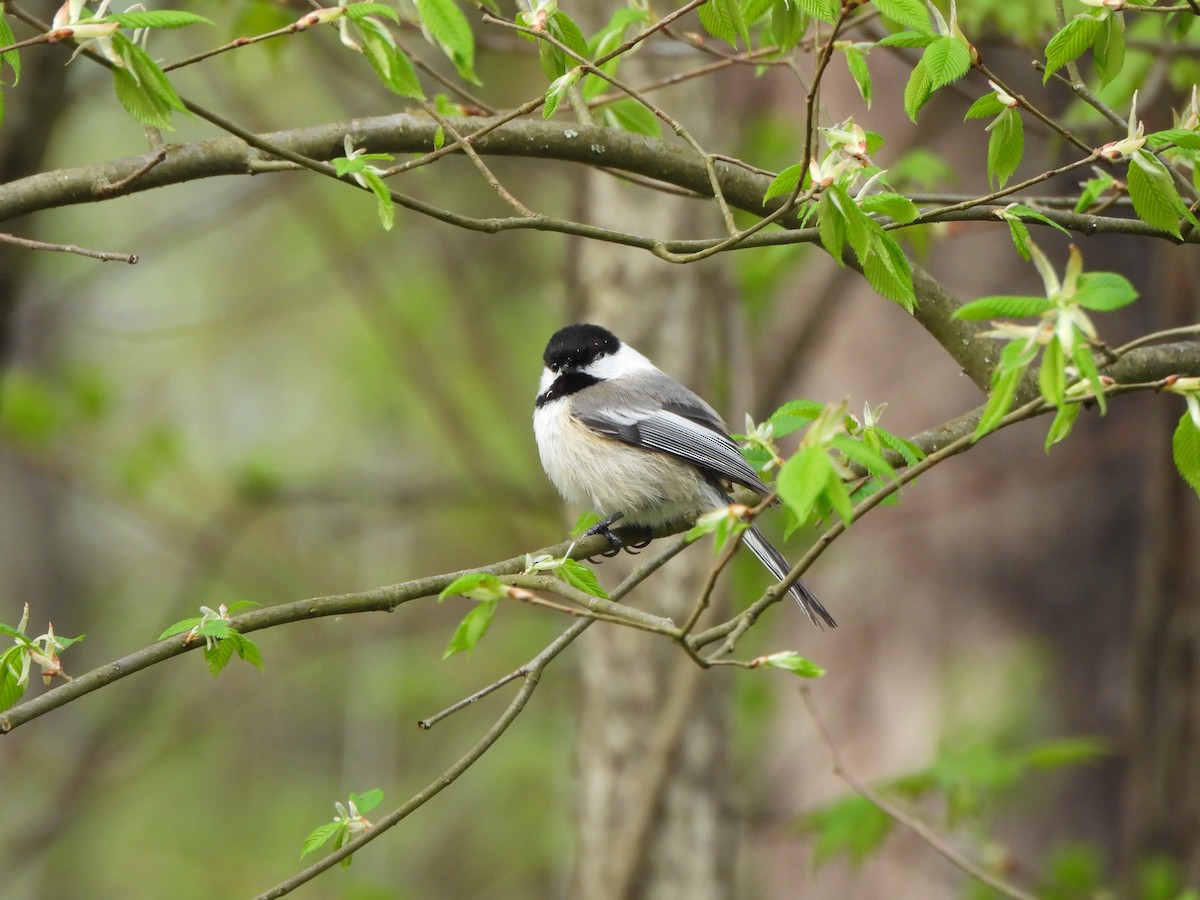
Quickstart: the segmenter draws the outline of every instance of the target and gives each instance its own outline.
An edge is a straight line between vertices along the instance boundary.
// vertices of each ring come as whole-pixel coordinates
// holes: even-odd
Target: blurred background
[[[602,321],[714,401],[735,430],[795,397],[888,406],[881,425],[911,435],[978,405],[981,394],[910,317],[810,246],[735,252],[687,269],[548,233],[470,234],[399,211],[394,232],[382,231],[369,195],[295,173],[197,182],[99,204],[51,210],[13,224],[19,235],[139,254],[136,267],[0,247],[4,371],[0,389],[0,621],[15,625],[28,602],[32,633],[88,634],[63,660],[77,675],[143,646],[203,604],[291,601],[485,564],[560,541],[572,521],[541,472],[529,424],[544,344],[556,327],[585,316]],[[1196,502],[1170,465],[1170,432],[1182,409],[1165,397],[1116,400],[1104,420],[1088,413],[1067,442],[1043,454],[1046,420],[1012,428],[934,470],[838,540],[806,578],[841,626],[819,633],[790,604],[775,607],[738,649],[741,656],[794,648],[829,670],[812,691],[848,769],[868,781],[906,778],[907,804],[967,853],[1048,896],[1169,896],[1200,879],[1198,713]],[[0,897],[234,897],[257,893],[298,870],[303,839],[350,793],[383,788],[382,813],[425,786],[473,744],[508,701],[503,691],[421,733],[414,724],[524,663],[569,623],[545,610],[504,607],[473,654],[440,658],[469,601],[459,598],[257,632],[266,672],[237,661],[214,680],[194,653],[123,680],[0,738]],[[881,836],[872,813],[850,803],[789,675],[723,669],[703,674],[696,691],[718,700],[729,744],[698,776],[721,784],[721,863],[738,897],[987,897],[909,832]],[[606,752],[589,737],[576,648],[553,663],[517,724],[456,784],[341,870],[304,887],[301,896],[431,898],[579,896],[581,786]],[[221,56],[172,76],[178,91],[259,132],[397,111],[399,104],[324,31]],[[115,104],[107,76],[53,48],[33,48],[7,101],[0,141],[0,178],[142,153],[146,136]],[[841,66],[831,69],[825,99],[831,123],[852,115],[889,138],[876,160],[942,191],[984,192],[986,133],[960,123],[980,84],[937,95],[915,127],[898,111],[908,60],[873,52],[876,102],[869,114]],[[786,68],[740,69],[658,97],[713,149],[776,170],[798,158],[805,86]],[[711,208],[544,161],[492,160],[493,171],[529,207],[677,238],[720,230]],[[1081,244],[1088,267],[1124,272],[1144,300],[1100,325],[1109,344],[1196,319],[1196,254],[1166,243],[1099,236]],[[1041,292],[1001,227],[962,224],[922,235],[921,260],[959,298]],[[1033,43],[1050,32],[1049,4],[1005,2],[966,24],[993,68],[1037,91]],[[294,19],[297,10],[251,0],[200,9],[221,25],[155,36],[155,54],[171,59]],[[482,92],[500,109],[538,95],[545,81],[524,43],[478,29]],[[504,210],[467,161],[453,157],[407,176],[398,189],[476,216]],[[767,584],[752,560],[738,560],[725,603],[745,605]],[[1062,149],[1029,127],[1024,174],[1051,167]],[[581,640],[632,647],[631,666],[651,651],[623,630],[599,626]],[[684,68],[706,59],[677,41],[643,64]],[[1081,765],[1061,742],[1069,737],[1095,737],[1106,750]],[[667,568],[702,578],[712,556],[697,546]],[[180,115],[171,143],[214,136],[207,124]],[[1150,109],[1168,110],[1185,88],[1164,75]],[[1039,231],[1035,239],[1062,268],[1067,240]],[[665,602],[651,580],[630,601],[659,612]],[[796,559],[816,534],[800,532],[783,546]],[[618,683],[631,672],[614,664],[597,677]],[[602,584],[616,585],[617,561],[599,567]],[[410,31],[406,46],[443,65]]]

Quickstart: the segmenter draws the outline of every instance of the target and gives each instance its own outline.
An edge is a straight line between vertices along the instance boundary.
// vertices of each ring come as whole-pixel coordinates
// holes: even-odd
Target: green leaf
[[[1004,220],[1010,229],[1010,236],[1019,255],[1028,262],[1031,258],[1030,247],[1032,240],[1028,227],[1018,218],[1005,216]]]
[[[809,20],[809,16],[803,11],[798,3],[788,2],[776,2],[772,8],[770,26],[770,37],[779,48],[781,54],[787,54],[797,45],[807,31]]]
[[[912,442],[876,426],[864,430],[876,437],[884,446],[900,455],[908,466],[912,466],[925,458],[926,454],[919,446]]]
[[[1177,238],[1181,238],[1179,219],[1185,213],[1185,208],[1165,167],[1154,155],[1143,149],[1138,151],[1130,157],[1127,180],[1128,190],[1136,213],[1146,223]]]
[[[361,2],[357,3],[349,3],[345,8],[344,16],[353,21],[357,21],[369,15],[383,17],[396,23],[400,22],[399,14],[393,8],[382,3],[374,2]]]
[[[1112,755],[1113,749],[1105,739],[1090,737],[1073,737],[1048,741],[1026,752],[1025,761],[1030,767],[1041,770],[1052,770],[1080,765],[1094,761],[1104,756]]]
[[[171,129],[172,111],[186,109],[163,72],[143,50],[118,32],[112,36],[113,48],[126,61],[126,65],[113,67],[114,88],[119,100],[132,117],[143,124],[162,129]]]
[[[829,504],[832,510],[836,512],[845,524],[849,525],[853,521],[854,515],[853,504],[848,489],[836,472],[828,479],[823,497]]]
[[[160,103],[140,85],[136,78],[127,69],[120,67],[113,67],[114,90],[118,99],[129,114],[136,120],[144,125],[162,129],[171,129],[171,110]]]
[[[1094,204],[1101,194],[1115,184],[1115,178],[1104,171],[1098,177],[1090,179],[1084,183],[1083,190],[1073,210],[1077,213],[1084,212]]]
[[[745,0],[742,4],[742,13],[748,25],[755,25],[761,20],[765,19],[775,5],[780,0]]]
[[[438,599],[440,603],[450,596],[460,595],[477,600],[495,600],[504,596],[506,588],[497,576],[488,573],[476,572],[462,575],[450,583],[439,595]]]
[[[768,200],[781,196],[790,196],[795,192],[806,172],[806,167],[799,162],[784,169],[772,180],[765,193],[763,199],[764,204]]]
[[[13,87],[19,82],[20,74],[20,58],[17,50],[8,50],[0,55],[0,71],[3,64],[7,64],[13,71]],[[0,12],[0,46],[8,46],[16,42],[16,38],[5,16]],[[3,103],[2,94],[0,94],[0,120],[2,120],[3,110]]]
[[[937,35],[927,32],[904,31],[888,35],[876,42],[875,46],[886,46],[908,48],[924,48],[939,39]]]
[[[1060,405],[1048,432],[1044,446],[1044,450],[1048,453],[1052,446],[1066,438],[1070,433],[1082,409],[1082,404],[1071,402]]]
[[[362,38],[363,51],[381,82],[390,90],[397,94],[415,99],[424,99],[425,95],[412,65],[407,57],[396,45],[393,37],[384,25],[373,18],[367,17],[357,22]]]
[[[384,796],[382,789],[376,788],[360,794],[350,793],[350,799],[357,809],[360,815],[364,815],[376,807],[382,800]]]
[[[1009,108],[1006,104],[1000,101],[998,96],[994,91],[977,99],[969,108],[964,116],[964,120],[968,120],[991,117],[998,115]]]
[[[839,0],[790,0],[802,10],[810,16],[831,24],[836,23],[840,9]]]
[[[198,24],[214,25],[212,21],[202,16],[193,13],[176,10],[149,10],[147,11],[132,11],[108,15],[96,21],[114,21],[127,28],[173,29]]]
[[[306,838],[304,842],[301,858],[320,848],[339,832],[346,829],[345,823],[333,821],[323,824],[312,831]]]
[[[1023,219],[1032,219],[1055,229],[1066,236],[1070,237],[1071,233],[1061,225],[1035,209],[1019,203],[1015,203],[1005,208],[1006,216],[1017,216]]]
[[[487,600],[481,602],[466,615],[460,623],[446,649],[442,659],[446,659],[459,652],[471,650],[486,633],[490,625],[499,602],[498,600]]]
[[[578,537],[601,520],[597,514],[590,512],[585,513],[581,513],[570,533],[570,537]]]
[[[983,413],[974,433],[975,440],[994,430],[1010,409],[1018,388],[1026,370],[1026,366],[1022,365],[1005,370],[999,370],[999,376],[994,385]]]
[[[231,660],[235,649],[235,642],[225,639],[220,639],[211,645],[206,645],[203,651],[203,655],[208,665],[210,673],[215,677],[226,667]]]
[[[926,49],[921,61],[928,75],[931,90],[936,90],[960,79],[970,70],[971,64],[970,52],[966,44],[958,38],[949,35],[936,38]]]
[[[587,594],[608,600],[608,594],[600,585],[594,572],[581,562],[567,558],[555,571],[569,584]]]
[[[1075,301],[1084,308],[1096,311],[1112,311],[1128,305],[1137,299],[1138,293],[1131,283],[1124,277],[1116,273],[1108,272],[1093,272],[1082,274],[1079,279],[1075,296]]]
[[[186,107],[175,91],[168,78],[150,56],[136,44],[128,41],[128,46],[122,53],[138,82],[163,105],[170,109],[187,112]]]
[[[19,701],[25,690],[28,683],[27,648],[20,646],[13,646],[0,655],[0,712],[9,709]]]
[[[565,97],[569,89],[579,80],[581,73],[580,68],[572,68],[560,77],[551,82],[546,91],[542,115],[544,119],[550,118],[554,113],[563,97]]]
[[[552,82],[563,76],[569,68],[565,54],[558,48],[546,41],[537,42],[539,64],[546,78]],[[600,93],[608,84],[592,75],[588,82],[600,82],[599,89],[591,93]]]
[[[172,636],[189,631],[201,623],[201,617],[192,617],[177,622],[170,626],[159,635],[157,639],[160,641]]]
[[[454,64],[460,77],[473,84],[481,84],[473,69],[475,50],[474,35],[465,16],[453,0],[415,0],[418,14],[426,31]]]
[[[860,260],[864,273],[872,287],[881,295],[899,304],[911,314],[917,305],[910,264],[899,244],[876,223],[872,223],[875,227],[867,257]]]
[[[831,442],[831,446],[838,450],[850,461],[860,466],[868,472],[878,477],[889,480],[894,480],[896,476],[895,470],[882,454],[871,448],[864,443],[845,435],[836,435]]]
[[[1182,417],[1174,433],[1172,442],[1173,456],[1176,467],[1183,479],[1200,495],[1200,431],[1186,412]]]
[[[826,672],[823,668],[810,660],[794,652],[785,651],[768,655],[755,660],[761,665],[783,669],[804,678],[815,678],[823,676]]]
[[[1102,415],[1106,413],[1106,398],[1104,385],[1102,381],[1092,352],[1086,341],[1085,337],[1076,330],[1077,339],[1072,354],[1076,367],[1092,389]]]
[[[1063,405],[1067,381],[1065,367],[1065,360],[1061,344],[1058,338],[1054,336],[1045,347],[1038,373],[1038,382],[1040,393],[1047,403],[1057,407]]]
[[[932,91],[931,82],[925,66],[923,57],[914,67],[905,88],[903,98],[905,112],[914,123],[918,112],[927,101]]]
[[[736,47],[738,38],[742,39],[748,48],[750,44],[747,26],[740,6],[737,0],[710,0],[697,10],[702,25],[710,34]]]
[[[1046,47],[1046,62],[1043,83],[1047,83],[1054,72],[1065,65],[1075,60],[1094,44],[1102,26],[1101,20],[1089,14],[1080,14],[1067,23],[1061,30],[1052,37]]]
[[[1200,132],[1183,129],[1168,129],[1146,135],[1147,143],[1153,147],[1159,148],[1168,144],[1172,144],[1183,149],[1194,150],[1200,150]]]
[[[826,194],[830,196],[842,215],[846,238],[861,264],[870,251],[873,223],[844,189],[835,184],[826,189]]]
[[[1014,108],[1006,108],[989,126],[990,133],[987,157],[987,170],[990,184],[1001,188],[1014,174],[1023,156],[1023,125],[1018,111]]]
[[[874,5],[884,17],[897,24],[919,32],[928,32],[930,28],[930,18],[926,6],[919,0],[874,0]]]
[[[1093,62],[1102,87],[1108,85],[1120,72],[1123,66],[1125,57],[1124,18],[1120,13],[1111,13],[1104,19],[1092,45],[1093,53]]]
[[[262,671],[264,667],[260,650],[254,642],[240,633],[233,630],[224,640],[230,643],[240,658]]]
[[[578,25],[561,9],[557,9],[548,19],[547,26],[550,33],[573,52],[583,59],[589,59],[589,44]]]
[[[775,411],[767,421],[773,428],[773,433],[776,438],[782,437],[808,425],[820,415],[824,408],[824,404],[809,400],[794,400],[784,404]]]
[[[843,254],[846,236],[845,220],[843,214],[833,200],[832,192],[826,191],[821,194],[818,204],[818,232],[822,245],[839,266],[844,266]]]
[[[832,463],[824,449],[819,447],[804,447],[782,466],[776,482],[776,488],[782,501],[800,521],[806,520],[811,514],[819,497],[824,493],[829,482],[837,479]]]
[[[1032,296],[989,296],[967,303],[954,312],[952,317],[967,320],[980,320],[1000,317],[1013,318],[1020,318],[1039,315],[1052,309],[1055,305],[1049,298]]]
[[[860,207],[867,213],[882,213],[897,222],[908,224],[920,216],[920,211],[914,202],[902,195],[890,192],[869,195],[861,200]]]
[[[46,444],[62,431],[65,418],[61,403],[45,383],[18,369],[7,373],[3,393],[0,397],[0,426],[7,438],[31,445]]]
[[[869,109],[872,102],[872,84],[865,51],[855,46],[851,44],[842,47],[848,68],[861,96]]]
[[[625,98],[603,107],[603,116],[609,125],[631,132],[645,135],[655,138],[661,137],[661,129],[659,120],[652,111],[641,103],[631,98]]]
[[[360,174],[361,178],[365,181],[376,198],[378,215],[384,230],[389,231],[393,228],[395,219],[395,207],[392,200],[389,189],[380,175],[369,169],[364,169]]]
[[[845,799],[813,812],[804,818],[803,827],[817,836],[813,852],[814,863],[819,866],[838,854],[846,854],[854,864],[861,864],[877,849],[892,828],[893,820],[875,805],[860,795],[853,794]]]

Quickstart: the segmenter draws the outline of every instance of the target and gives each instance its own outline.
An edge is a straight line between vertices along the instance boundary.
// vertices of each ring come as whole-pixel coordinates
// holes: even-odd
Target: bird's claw
[[[625,531],[632,531],[640,536],[634,540],[626,540],[612,531],[610,527],[620,516],[616,515],[599,522],[587,530],[586,535],[603,535],[609,542],[610,548],[597,555],[606,558],[616,557],[622,549],[633,555],[637,555],[640,550],[648,546],[652,538],[649,528],[626,528]],[[599,564],[594,555],[586,559],[594,564]]]

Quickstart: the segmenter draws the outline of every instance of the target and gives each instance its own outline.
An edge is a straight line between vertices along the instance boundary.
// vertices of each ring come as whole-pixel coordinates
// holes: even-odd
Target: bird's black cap
[[[584,368],[604,356],[615,353],[619,350],[621,343],[617,337],[607,330],[594,324],[580,323],[563,327],[550,338],[543,355],[544,364],[553,371]]]

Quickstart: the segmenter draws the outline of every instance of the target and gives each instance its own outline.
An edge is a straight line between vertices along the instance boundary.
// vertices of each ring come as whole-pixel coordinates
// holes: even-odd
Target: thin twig
[[[449,121],[437,111],[434,105],[423,99],[420,106],[454,139],[454,144],[464,152],[494,192],[513,208],[519,215],[529,218],[535,218],[537,214],[529,209],[507,190],[483,161],[473,147]]]
[[[259,895],[258,900],[271,900],[286,895],[335,865],[399,823],[455,781],[481,757],[502,735],[523,710],[539,681],[543,669],[577,637],[589,625],[590,621],[581,621],[561,635],[534,658],[515,697],[501,715],[483,736],[467,753],[401,806],[372,824],[370,828],[312,865]]]
[[[489,695],[500,688],[528,674],[530,664],[526,664],[492,683],[435,714],[427,718],[418,721],[417,726],[419,730],[429,730],[441,720]]]
[[[816,110],[819,103],[819,90],[822,77],[832,57],[834,43],[842,25],[854,7],[847,3],[841,10],[827,41],[822,45],[816,63],[813,78],[806,96],[805,109],[804,151],[802,159],[803,165],[807,166],[813,159],[816,146]],[[794,197],[798,192],[799,184],[793,193]]]
[[[43,33],[35,36],[0,48],[0,54],[6,53],[39,44],[46,44],[51,43],[48,33]]]
[[[1200,324],[1193,324],[1159,331],[1144,335],[1121,346],[1111,351],[1114,357],[1118,358],[1138,347],[1155,343],[1174,337],[1193,335],[1200,335]]]
[[[161,66],[164,73],[191,65],[229,51],[279,37],[297,33],[308,28],[301,28],[299,22],[295,22],[272,31],[248,37],[239,37],[225,44]]]
[[[95,250],[72,244],[58,244],[23,238],[7,233],[0,233],[0,242],[22,247],[26,249],[56,252],[63,252],[103,261],[117,261],[135,265],[140,259],[136,254]]]
[[[617,602],[624,597],[635,587],[645,581],[648,577],[689,546],[694,542],[685,535],[678,538],[657,554],[635,568],[610,594],[610,600]],[[537,657],[518,669],[447,708],[419,722],[418,727],[427,728],[451,714],[468,706],[517,678],[523,677],[534,663]],[[575,629],[585,628],[596,620],[590,616],[585,621],[571,626],[564,635]]]
[[[640,94],[636,90],[585,57],[578,54],[565,44],[546,31],[539,31],[489,16],[485,16],[484,21],[510,28],[527,36],[547,42],[564,54],[576,60],[583,70],[606,81],[619,91],[643,106],[664,123],[679,137],[691,147],[704,162],[713,196],[717,203],[728,234],[736,235],[738,231],[731,209],[725,197],[716,169],[714,159],[692,135],[686,127],[663,109]]]
[[[1092,150],[1088,156],[986,195],[968,200],[933,209],[923,213],[909,224],[921,224],[948,213],[967,209],[982,204],[987,204],[1004,197],[1057,176],[1097,161],[1100,157],[1096,150]]]
[[[817,709],[809,687],[800,687],[800,693],[816,732],[828,755],[833,773],[850,787],[898,824],[912,831],[938,853],[963,872],[1012,900],[1037,900],[1034,896],[1002,879],[968,859],[951,846],[938,832],[920,820],[899,808],[845,768],[836,745]]]
[[[115,182],[98,185],[96,191],[99,195],[104,196],[122,191],[136,180],[149,172],[161,163],[166,160],[168,153],[166,148],[160,146],[150,157],[146,163],[129,174]]]
[[[984,76],[1007,94],[1016,100],[1019,105],[1052,130],[1084,152],[1089,154],[1094,148],[1088,145],[1044,113],[1023,95],[1007,84],[997,75],[980,62],[977,67]]]

